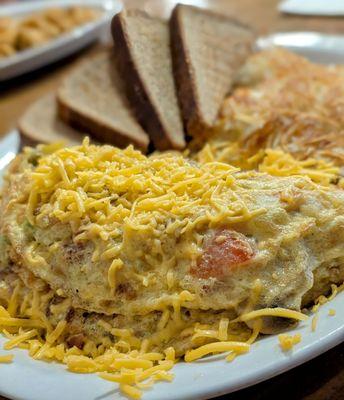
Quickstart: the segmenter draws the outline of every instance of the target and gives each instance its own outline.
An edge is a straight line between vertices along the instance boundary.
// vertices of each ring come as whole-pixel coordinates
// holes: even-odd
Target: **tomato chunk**
[[[190,269],[191,274],[199,278],[207,279],[210,278],[221,278],[228,274],[232,268],[249,261],[254,255],[254,251],[246,236],[233,230],[222,230],[216,232],[210,239],[205,242],[203,254],[200,257],[196,265]]]

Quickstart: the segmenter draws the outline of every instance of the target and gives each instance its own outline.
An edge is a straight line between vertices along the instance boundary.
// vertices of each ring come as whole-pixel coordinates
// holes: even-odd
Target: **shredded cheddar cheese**
[[[338,293],[344,290],[344,284],[343,284],[338,287],[337,285],[333,284],[331,284],[331,292],[330,296],[327,297],[323,295],[320,295],[315,301],[315,303],[313,307],[312,308],[312,312],[316,312],[319,308],[321,305],[325,304],[335,298]]]
[[[115,275],[117,270],[123,267],[123,261],[119,259],[114,259],[111,264],[109,268],[108,275],[109,286],[112,288],[116,287],[115,286]]]
[[[312,319],[311,328],[312,332],[315,332],[317,327],[319,317],[317,313],[316,313]]]
[[[261,172],[266,172],[272,175],[279,176],[287,176],[298,175],[307,176],[315,182],[319,184],[325,185],[325,186],[335,182],[338,178],[339,174],[339,168],[333,165],[333,163],[322,161],[324,160],[318,160],[311,158],[304,160],[297,160],[292,155],[279,150],[267,149],[265,152],[265,156],[257,168]]]
[[[146,157],[131,147],[121,150],[108,146],[93,146],[86,138],[81,146],[69,148],[42,146],[39,150],[45,154],[38,161],[37,167],[27,172],[31,186],[26,216],[30,224],[43,223],[48,219],[70,224],[77,241],[93,242],[95,246],[91,258],[93,262],[100,260],[106,262],[105,281],[113,294],[119,287],[119,276],[128,266],[122,254],[123,244],[116,240],[125,232],[130,242],[130,232],[155,232],[157,237],[164,231],[172,234],[177,231],[194,237],[194,242],[200,247],[202,240],[195,231],[195,227],[202,226],[216,227],[219,221],[226,225],[247,222],[255,216],[266,212],[265,208],[248,208],[241,197],[239,173],[254,177],[254,172],[241,173],[238,169],[215,159],[209,145],[202,150],[203,163],[198,165],[176,154]],[[264,284],[258,279],[254,282],[251,295],[243,313],[235,319],[219,316],[208,324],[187,322],[184,307],[197,296],[189,290],[172,291],[178,284],[174,257],[162,261],[163,250],[160,240],[153,240],[153,252],[159,256],[144,254],[146,262],[155,268],[164,268],[166,287],[170,292],[159,304],[155,304],[156,317],[153,334],[143,338],[132,329],[114,327],[104,315],[96,322],[104,334],[100,343],[87,337],[83,346],[69,345],[66,334],[68,326],[68,311],[74,310],[65,288],[43,292],[35,288],[28,291],[20,281],[16,282],[8,298],[0,308],[0,327],[8,339],[3,348],[7,350],[17,347],[26,349],[32,358],[44,360],[56,360],[66,365],[70,372],[96,373],[102,378],[118,384],[121,392],[135,399],[141,398],[143,390],[150,387],[158,380],[171,381],[174,377],[170,371],[183,353],[170,345],[174,337],[187,338],[191,344],[191,350],[186,351],[184,358],[187,363],[211,354],[226,353],[226,360],[231,361],[240,355],[248,352],[262,330],[264,317],[290,318],[300,322],[306,320],[307,316],[297,311],[281,308],[265,308],[251,311],[258,302]],[[332,182],[337,171],[332,165],[312,160],[300,162],[277,150],[267,150],[249,157],[245,162],[251,166],[256,165],[260,171],[280,176],[305,175],[314,181],[326,185]],[[47,261],[36,253],[37,244],[31,244],[22,256],[38,269]],[[301,336],[279,335],[282,350],[289,350],[301,340]],[[146,288],[157,278],[150,274],[142,275],[135,271],[135,278]],[[338,290],[333,284],[331,298],[318,298],[315,308],[335,296]],[[58,242],[49,247],[49,257],[58,249]],[[225,243],[226,235],[216,237],[216,244]],[[55,293],[62,297],[57,304],[53,302]],[[0,356],[0,362],[7,362],[11,356]],[[46,317],[47,303],[52,317]],[[250,329],[241,323],[250,321]],[[197,251],[190,246],[190,253]]]
[[[112,327],[109,323],[103,320],[98,320],[98,325],[107,332],[111,333],[117,340],[111,340],[107,337],[104,337],[102,346],[97,346],[91,340],[87,341],[82,349],[66,346],[64,332],[67,325],[67,320],[61,320],[53,328],[48,325],[42,310],[51,297],[49,293],[43,294],[35,291],[29,297],[27,293],[23,294],[20,288],[15,292],[19,303],[21,298],[25,299],[25,306],[16,307],[16,314],[11,316],[8,310],[13,303],[13,294],[9,299],[7,306],[0,306],[0,327],[9,339],[3,347],[8,350],[17,347],[27,349],[32,358],[46,360],[55,360],[66,364],[69,371],[81,373],[97,373],[102,378],[118,384],[121,392],[132,398],[141,398],[143,391],[159,380],[170,381],[174,378],[170,371],[178,360],[174,347],[167,347],[163,352],[151,350],[155,342],[160,343],[168,340],[176,334],[182,334],[192,335],[197,344],[193,350],[187,351],[184,357],[186,362],[191,362],[207,355],[227,352],[226,360],[231,361],[239,355],[248,352],[251,345],[259,335],[262,323],[261,316],[276,315],[288,318],[303,319],[306,317],[295,312],[289,313],[290,310],[278,309],[271,313],[269,309],[259,310],[242,315],[244,320],[255,319],[252,332],[248,329],[244,333],[242,327],[235,328],[235,321],[227,318],[221,318],[216,326],[188,325],[181,319],[180,308],[182,302],[192,299],[193,295],[187,291],[182,292],[174,299],[172,310],[167,308],[162,312],[155,336],[140,341],[130,329],[121,329]],[[63,312],[69,307],[68,298],[60,303],[52,306],[52,314]],[[11,362],[12,355],[0,356],[0,362]],[[254,295],[259,287],[258,281],[254,287]],[[14,329],[11,333],[5,329]]]
[[[34,329],[18,335],[13,338],[5,343],[4,345],[4,349],[7,350],[11,349],[18,346],[20,344],[38,335],[38,331],[35,329]]]
[[[298,160],[291,154],[278,149],[267,148],[266,150],[261,149],[252,155],[252,154],[239,151],[240,143],[226,140],[215,140],[206,144],[203,149],[194,156],[199,162],[212,162],[216,161],[225,162],[229,162],[233,165],[244,170],[256,170],[267,173],[274,176],[290,176],[297,175],[309,177],[313,182],[326,186],[337,183],[340,177],[340,168],[335,165],[331,162],[319,159],[309,158],[305,160]],[[238,158],[238,154],[242,155]]]
[[[287,318],[291,318],[296,320],[303,321],[307,319],[307,315],[297,311],[277,307],[275,308],[267,308],[253,311],[243,314],[229,323],[235,323],[241,321],[243,322],[265,316],[273,316]]]
[[[316,64],[285,50],[277,48],[257,53],[248,59],[238,75],[241,84],[223,102],[217,124],[208,135],[206,144],[201,153],[202,160],[218,160],[247,169],[257,168],[262,163],[272,174],[289,173],[299,173],[299,168],[307,170],[302,172],[323,183],[337,183],[340,173],[333,171],[337,179],[331,180],[332,172],[322,165],[306,165],[302,163],[308,158],[322,160],[340,168],[343,166],[344,154],[344,141],[343,134],[344,120],[341,108],[344,91],[344,81],[341,66],[335,67]],[[278,150],[275,154],[267,155],[264,162],[264,153],[266,149]],[[275,158],[281,150],[292,155],[293,160],[288,156],[281,155],[281,159]],[[203,137],[197,144],[199,148],[205,142]],[[297,166],[294,159],[301,163]]]
[[[219,353],[229,351],[234,351],[240,354],[249,351],[250,346],[246,343],[238,342],[227,342],[223,341],[225,342],[220,342],[210,343],[202,346],[194,350],[191,350],[185,353],[185,362],[191,362],[211,353]]]
[[[120,256],[121,246],[113,243],[122,231],[159,231],[167,213],[172,222],[164,228],[168,234],[179,228],[184,235],[193,232],[195,227],[207,224],[211,227],[219,221],[229,224],[248,220],[257,215],[265,212],[264,208],[248,209],[239,194],[240,184],[236,177],[239,170],[227,164],[215,161],[199,165],[194,164],[180,155],[169,154],[147,157],[130,147],[122,150],[109,146],[90,145],[87,137],[80,147],[62,148],[39,159],[38,165],[29,175],[31,186],[28,202],[27,215],[29,223],[42,222],[46,218],[55,218],[63,223],[67,222],[78,227],[78,234],[74,240],[94,240],[109,241],[108,247],[100,250],[98,243],[93,253],[92,260],[102,259],[109,260],[108,275],[108,283],[113,290],[116,286],[116,272],[125,265]],[[25,254],[29,262],[38,266],[45,263],[43,258],[37,255],[33,256],[33,249],[29,249]],[[167,277],[169,287],[173,287],[173,275],[170,271]],[[145,258],[154,265],[157,261],[146,253]],[[159,240],[154,243],[157,252],[161,252]],[[143,277],[143,284],[149,285],[148,277]]]
[[[14,355],[10,354],[6,355],[0,355],[0,363],[11,363],[13,361]]]
[[[280,345],[283,351],[288,351],[292,349],[294,345],[300,343],[301,339],[301,334],[290,335],[284,334],[280,334],[278,337]]]

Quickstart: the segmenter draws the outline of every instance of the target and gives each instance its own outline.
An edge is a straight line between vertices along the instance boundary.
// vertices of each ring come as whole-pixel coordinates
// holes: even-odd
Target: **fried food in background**
[[[66,9],[60,8],[52,8],[45,11],[28,16],[22,19],[8,18],[6,17],[0,18],[0,58],[9,56],[21,50],[41,45],[76,27],[92,21],[96,19],[100,16],[100,12],[95,9],[84,7],[71,7]]]
[[[0,18],[0,57],[10,56],[16,52],[15,46],[15,42],[17,31],[15,22],[10,18]]]

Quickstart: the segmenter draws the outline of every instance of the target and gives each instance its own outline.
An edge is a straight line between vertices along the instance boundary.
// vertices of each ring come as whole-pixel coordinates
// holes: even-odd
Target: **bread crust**
[[[173,11],[170,20],[171,44],[174,77],[177,89],[178,99],[182,113],[183,121],[186,132],[191,133],[200,132],[208,127],[204,120],[200,111],[198,98],[194,76],[194,71],[190,61],[188,52],[186,48],[181,25],[180,24],[178,6],[176,6]]]

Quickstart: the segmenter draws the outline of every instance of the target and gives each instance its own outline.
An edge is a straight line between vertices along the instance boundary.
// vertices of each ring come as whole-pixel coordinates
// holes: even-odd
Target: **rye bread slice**
[[[143,127],[150,135],[156,148],[160,150],[173,149],[183,149],[185,145],[183,126],[177,98],[173,75],[169,28],[167,22],[157,18],[151,17],[142,11],[134,10],[127,10],[115,15],[112,21],[112,31],[117,57],[119,71],[126,84],[127,94],[136,112],[136,116]]]
[[[195,137],[200,136],[212,128],[217,117],[222,102],[232,87],[236,72],[251,52],[254,40],[253,34],[249,28],[232,18],[192,6],[178,4],[174,9],[170,21],[171,43],[173,58],[174,74],[176,82],[179,101],[182,111],[184,123],[188,134]]]
[[[114,52],[112,48],[100,53],[76,67],[65,79],[57,92],[58,112],[61,119],[71,126],[85,131],[101,142],[109,143],[121,147],[131,144],[144,151],[148,148],[149,140],[148,136],[137,121],[126,97],[122,81],[117,72]]]
[[[19,121],[18,126],[23,145],[35,145],[39,143],[44,143],[46,144],[60,141],[64,141],[68,145],[75,145],[81,143],[83,136],[81,133],[70,127],[58,118],[57,113],[55,93],[50,93],[42,97],[32,104],[23,114]]]

